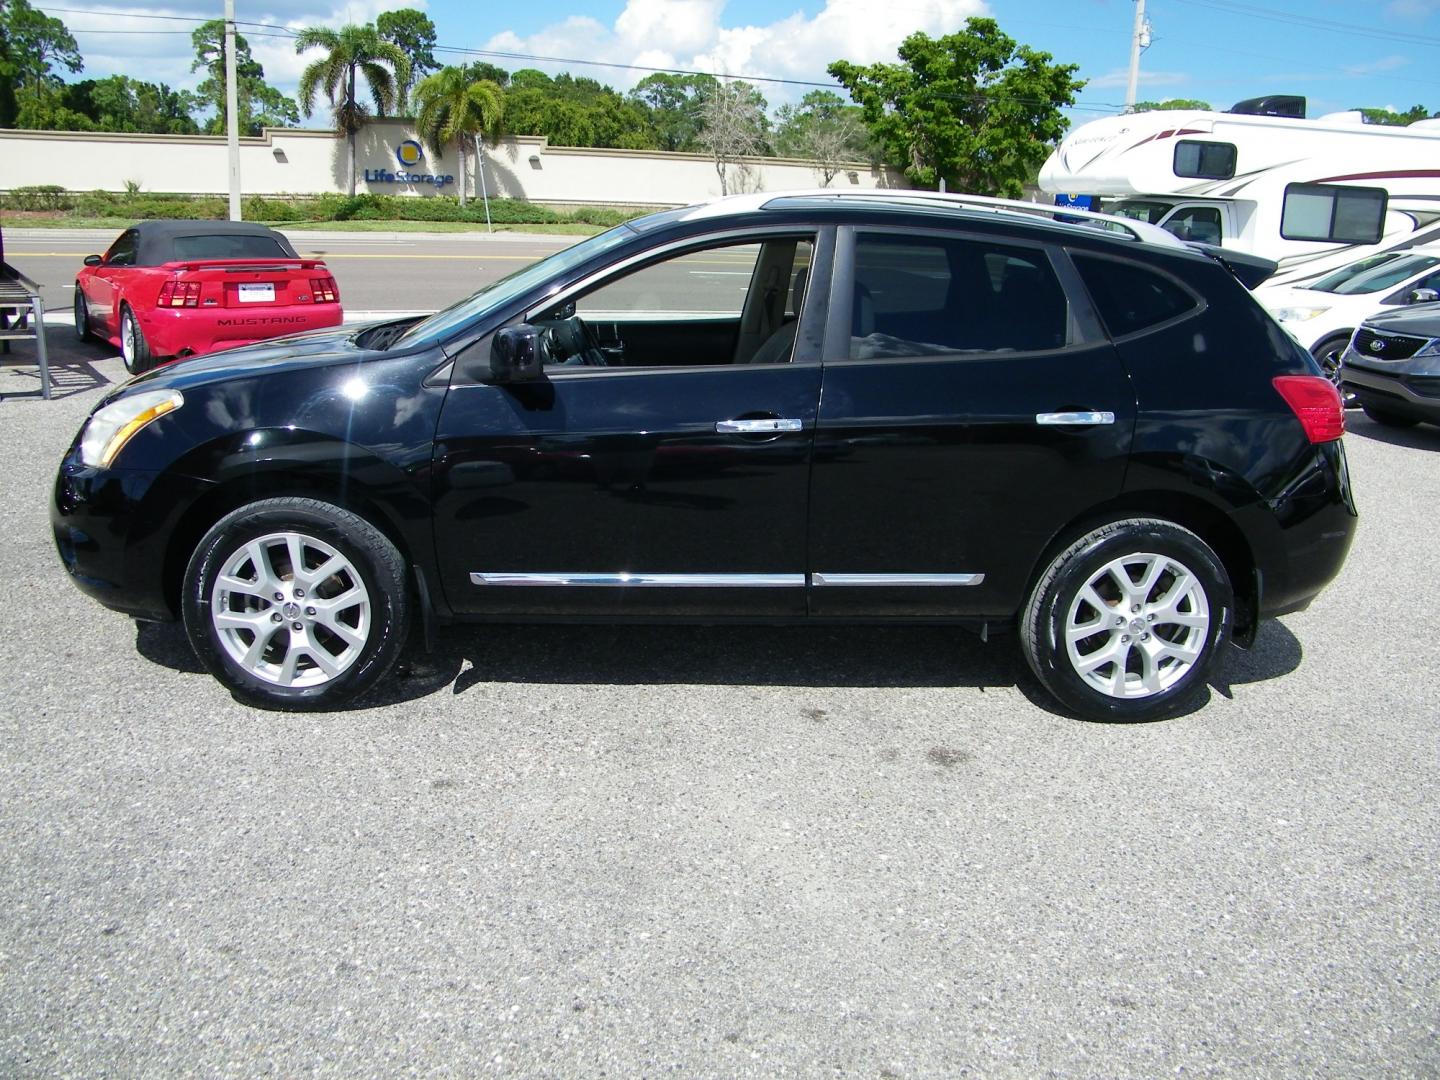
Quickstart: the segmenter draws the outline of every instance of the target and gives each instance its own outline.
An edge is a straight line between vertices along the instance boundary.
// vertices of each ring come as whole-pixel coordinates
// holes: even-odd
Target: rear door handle
[[[1043,426],[1096,425],[1107,425],[1115,423],[1115,414],[1110,411],[1064,411],[1036,414],[1036,423]]]
[[[803,430],[805,424],[801,419],[778,418],[764,418],[720,421],[715,424],[715,430],[719,433],[763,433],[798,432]]]

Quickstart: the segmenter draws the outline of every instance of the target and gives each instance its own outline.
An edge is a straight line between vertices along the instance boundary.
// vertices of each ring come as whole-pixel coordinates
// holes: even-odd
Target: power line
[[[1319,18],[1309,14],[1300,14],[1238,2],[1238,0],[1175,0],[1177,2],[1242,16],[1329,32],[1423,45],[1440,46],[1440,38],[1396,31],[1388,31],[1380,28]]]

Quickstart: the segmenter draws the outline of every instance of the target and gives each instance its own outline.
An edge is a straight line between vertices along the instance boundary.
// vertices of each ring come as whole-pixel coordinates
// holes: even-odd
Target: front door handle
[[[1107,425],[1115,423],[1115,414],[1110,411],[1064,411],[1036,414],[1036,423],[1043,426],[1055,426]]]
[[[803,430],[804,423],[801,419],[779,418],[765,418],[718,421],[714,426],[717,433],[768,434],[784,432],[798,432]]]

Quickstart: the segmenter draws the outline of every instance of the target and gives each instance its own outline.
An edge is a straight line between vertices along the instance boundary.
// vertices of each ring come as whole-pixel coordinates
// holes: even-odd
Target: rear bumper
[[[152,354],[164,357],[205,353],[283,336],[339,326],[343,320],[343,310],[339,303],[268,306],[262,310],[237,308],[153,309],[139,318]]]

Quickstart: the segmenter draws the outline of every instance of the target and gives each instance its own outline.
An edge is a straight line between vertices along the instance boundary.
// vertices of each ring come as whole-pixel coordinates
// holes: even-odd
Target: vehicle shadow
[[[47,327],[47,362],[50,376],[52,400],[61,399],[111,385],[116,381],[97,368],[95,364],[108,360],[120,361],[112,346],[78,342],[72,333],[63,333],[57,328]],[[33,342],[11,342],[14,347],[9,353],[0,353],[0,401],[42,399],[42,382]],[[129,378],[120,366],[121,378]]]
[[[418,635],[410,641],[395,675],[347,707],[347,711],[386,707],[448,691],[457,697],[485,683],[578,684],[609,686],[690,684],[724,686],[911,688],[935,687],[1016,688],[1034,705],[1051,714],[1067,715],[1029,671],[1013,634],[993,634],[987,643],[971,632],[954,626],[835,626],[829,627],[558,625],[489,624],[446,627],[435,633],[434,651],[426,653]],[[1268,621],[1249,652],[1229,647],[1221,668],[1196,704],[1175,716],[1188,715],[1204,707],[1214,692],[1231,699],[1233,687],[1278,678],[1298,668],[1303,653],[1299,642],[1281,622]],[[136,651],[155,664],[188,674],[203,674],[180,624],[137,623]]]
[[[1440,427],[1423,424],[1410,428],[1389,427],[1379,424],[1358,412],[1350,412],[1346,418],[1346,434],[1352,436],[1357,436],[1396,446],[1436,451],[1440,451]]]

